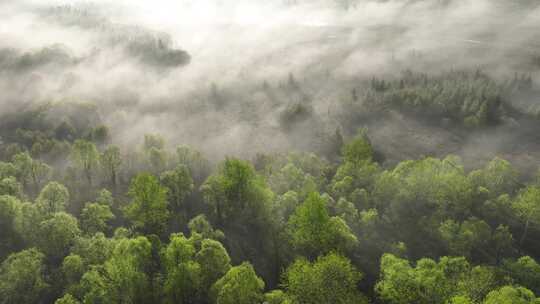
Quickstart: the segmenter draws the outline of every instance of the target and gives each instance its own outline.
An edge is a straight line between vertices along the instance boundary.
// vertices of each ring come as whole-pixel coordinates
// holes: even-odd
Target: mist
[[[215,160],[230,155],[252,158],[257,152],[324,151],[328,139],[338,128],[348,137],[360,127],[366,127],[376,149],[380,150],[391,164],[406,158],[455,153],[474,163],[479,158],[485,160],[501,154],[519,162],[524,153],[538,163],[540,150],[530,142],[530,123],[510,120],[493,129],[463,132],[445,124],[429,124],[394,111],[379,116],[355,117],[346,122],[342,118],[348,110],[342,106],[354,90],[360,92],[373,77],[396,80],[407,70],[436,75],[452,71],[483,71],[496,82],[505,83],[518,73],[530,76],[534,84],[529,93],[508,97],[509,102],[525,112],[538,103],[537,86],[540,66],[533,63],[540,50],[540,7],[532,1],[513,2],[492,0],[468,1],[423,1],[401,0],[377,1],[165,1],[4,1],[0,2],[0,85],[3,93],[0,100],[3,115],[44,103],[73,102],[89,102],[96,105],[101,121],[110,128],[113,142],[125,147],[138,145],[144,133],[158,133],[164,136],[171,148],[179,144],[193,145]],[[529,141],[526,152],[506,150]],[[297,104],[303,105],[300,112],[294,110]]]

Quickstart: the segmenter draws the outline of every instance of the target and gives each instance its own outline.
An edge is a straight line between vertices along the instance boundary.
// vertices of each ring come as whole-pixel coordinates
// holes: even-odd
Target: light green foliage
[[[12,161],[17,173],[16,176],[21,183],[26,186],[32,183],[34,191],[38,191],[42,184],[49,176],[51,172],[51,168],[46,164],[36,159],[33,159],[28,152],[25,152],[14,155]]]
[[[64,211],[69,201],[69,192],[65,186],[57,182],[49,182],[41,191],[36,199],[36,203],[40,211],[46,214],[52,214],[58,212]]]
[[[540,298],[536,298],[533,292],[525,288],[521,287],[508,286],[504,286],[499,289],[490,292],[483,303],[486,304],[536,304],[540,303]]]
[[[18,170],[16,166],[11,162],[6,162],[0,161],[0,177],[1,179],[13,176],[17,177],[18,175]]]
[[[111,192],[106,189],[101,189],[103,190],[99,191],[98,195],[95,201],[100,204],[103,205],[110,206],[108,207],[113,207],[114,203],[114,199]]]
[[[38,247],[48,256],[55,258],[61,258],[65,256],[78,235],[80,235],[77,219],[71,215],[63,212],[59,212],[52,215],[50,218],[43,221],[39,224],[39,231],[37,241]]]
[[[110,182],[112,188],[115,189],[117,184],[117,180],[121,164],[122,164],[122,159],[119,146],[108,146],[103,152],[100,156],[100,163],[104,171]]]
[[[21,237],[17,228],[17,220],[21,215],[21,202],[15,197],[7,195],[0,195],[0,261],[17,246]]]
[[[167,298],[167,303],[189,303],[194,298],[201,285],[201,266],[193,260],[196,250],[192,239],[188,239],[182,234],[172,234],[170,238],[170,242],[162,254],[166,271],[166,278],[164,284],[164,291]]]
[[[288,163],[280,169],[273,172],[268,178],[268,183],[270,187],[276,194],[281,195],[289,191],[295,191],[302,200],[306,198],[308,194],[319,190],[319,188],[314,177],[298,168],[292,163]]]
[[[70,156],[72,163],[78,168],[82,171],[90,186],[92,185],[93,176],[98,168],[99,164],[100,155],[94,143],[82,140],[76,140],[72,146],[72,150]]]
[[[83,209],[80,216],[81,222],[81,226],[82,230],[91,235],[100,232],[106,232],[108,228],[108,222],[114,218],[114,215],[111,211],[109,206],[98,203],[87,203]]]
[[[113,250],[115,245],[115,241],[110,239],[106,238],[103,233],[96,233],[95,235],[89,236],[80,237],[76,238],[75,242],[71,249],[71,254],[77,255],[81,257],[86,267],[102,264],[111,256]]]
[[[288,220],[288,230],[291,237],[291,242],[296,249],[311,257],[334,250],[346,251],[350,247],[355,245],[357,241],[355,236],[351,232],[346,223],[340,217],[331,217],[328,213],[326,200],[317,193],[311,193],[304,203],[298,207]]]
[[[316,304],[323,303],[325,304],[338,303],[346,304],[367,303],[367,299],[358,292],[357,285],[362,277],[362,273],[358,272],[348,259],[338,254],[332,253],[319,257],[313,264],[302,258],[296,260],[287,270],[284,275],[284,285],[288,296],[291,298],[291,303],[306,304]]]
[[[233,267],[220,279],[212,286],[212,292],[216,304],[254,304],[261,303],[263,299],[264,281],[258,277],[251,264],[245,262],[240,265]]]
[[[231,260],[226,250],[220,242],[209,239],[204,239],[201,243],[200,248],[195,257],[195,259],[200,266],[201,284],[201,292],[207,292],[216,281],[228,272],[231,267]]]
[[[36,204],[28,202],[23,202],[20,207],[20,216],[17,222],[16,229],[19,235],[22,236],[25,242],[29,246],[35,246],[38,237],[39,231],[39,225],[46,215],[41,212]]]
[[[288,304],[292,303],[286,294],[281,290],[274,290],[267,292],[264,296],[264,303],[269,304]]]
[[[158,234],[162,233],[166,226],[169,218],[169,212],[167,208],[167,189],[161,186],[155,176],[143,173],[136,176],[131,183],[128,194],[132,200],[124,209],[125,215],[131,222],[134,228],[144,233],[153,233]]]
[[[224,234],[220,229],[214,229],[210,223],[209,223],[204,214],[201,214],[191,219],[188,224],[191,234],[195,233],[199,234],[204,238],[219,240],[226,238]]]
[[[518,186],[518,172],[508,161],[498,158],[493,158],[483,169],[474,171],[470,173],[470,177],[476,187],[483,187],[488,190],[488,194],[490,198],[495,198],[503,194],[513,194]]]
[[[61,268],[65,279],[68,286],[78,283],[85,271],[85,267],[83,259],[79,255],[71,254],[64,258]]]
[[[421,304],[438,303],[444,303],[456,296],[465,296],[471,299],[482,300],[485,294],[497,286],[498,282],[492,270],[480,267],[471,268],[468,262],[462,257],[442,257],[438,263],[430,259],[424,258],[417,261],[416,266],[412,268],[407,260],[396,257],[390,254],[384,254],[381,260],[381,271],[380,280],[375,287],[376,291],[381,299],[388,303],[397,304],[417,303]]]
[[[38,303],[41,297],[48,286],[45,281],[44,272],[44,255],[35,249],[29,249],[12,254],[0,264],[0,302],[4,304],[27,304]]]
[[[70,294],[65,294],[64,296],[58,299],[53,303],[55,304],[77,304],[81,303]]]
[[[470,257],[472,249],[485,249],[491,237],[491,227],[483,221],[472,217],[471,219],[467,220],[462,223],[458,223],[452,220],[448,220],[442,223],[439,229],[442,238],[446,243],[448,247],[450,255],[455,256],[461,256]]]
[[[230,224],[233,218],[237,221],[245,223],[260,223],[261,219],[267,216],[269,203],[272,199],[273,194],[267,186],[262,178],[258,176],[250,163],[241,160],[233,159],[227,159],[221,166],[218,172],[208,178],[206,182],[202,185],[201,190],[206,200],[212,208],[219,225]]]
[[[23,190],[22,185],[15,179],[17,178],[10,176],[12,177],[7,177],[0,180],[0,195],[8,195],[17,197],[22,198],[24,194],[23,195]]]
[[[169,204],[176,208],[176,210],[180,210],[183,206],[184,212],[186,212],[184,200],[192,191],[194,187],[194,184],[188,169],[185,165],[178,165],[174,170],[166,171],[161,174],[160,178],[161,184],[168,189],[168,196]]]
[[[156,174],[158,174],[167,168],[168,155],[166,151],[162,149],[158,149],[154,147],[151,147],[147,152],[148,161],[152,172]]]
[[[361,129],[358,133],[351,141],[345,144],[342,148],[342,156],[344,162],[349,162],[353,164],[359,164],[363,162],[372,160],[374,151],[368,138],[366,130]]]
[[[132,239],[123,239],[118,241],[113,251],[111,258],[105,262],[102,267],[94,268],[84,274],[81,281],[81,288],[84,292],[83,303],[87,304],[94,303],[146,303],[150,295],[148,292],[149,283],[149,279],[144,271],[150,262],[152,245],[146,237],[139,237]]]
[[[511,260],[507,260],[503,262],[503,267],[514,280],[518,284],[527,288],[530,289],[537,294],[540,294],[540,265],[532,257],[528,256],[523,256],[515,261]]]
[[[527,237],[527,235],[530,225],[536,226],[540,225],[540,186],[529,186],[522,191],[517,198],[512,204],[512,207],[515,213],[524,226],[522,235],[520,239],[520,248]]]
[[[195,184],[200,185],[208,175],[210,171],[210,164],[208,160],[199,152],[188,146],[177,146],[176,151],[177,161],[178,165],[183,165],[187,166],[193,179]]]

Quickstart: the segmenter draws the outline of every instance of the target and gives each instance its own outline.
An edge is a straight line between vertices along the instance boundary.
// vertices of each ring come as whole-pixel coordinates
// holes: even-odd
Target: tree
[[[87,203],[83,209],[80,216],[81,222],[81,228],[87,233],[91,235],[100,232],[106,232],[108,228],[108,222],[113,219],[114,219],[114,215],[111,211],[109,206],[98,203]]]
[[[41,191],[39,195],[36,200],[37,205],[40,210],[46,214],[51,214],[64,211],[69,200],[69,192],[65,186],[57,182],[49,182]]]
[[[65,294],[65,295],[55,301],[54,304],[79,304],[81,303],[70,294]]]
[[[532,291],[522,287],[504,286],[499,289],[491,292],[487,295],[483,303],[486,304],[536,304],[540,303],[540,298],[536,298]]]
[[[19,153],[13,156],[13,163],[17,171],[17,176],[24,186],[26,186],[31,183],[33,186],[32,193],[34,194],[40,189],[42,184],[50,175],[51,169],[48,165],[38,160],[32,158],[28,152],[22,152],[24,153]]]
[[[226,224],[230,225],[233,217],[242,223],[260,223],[268,213],[268,205],[272,197],[272,193],[268,188],[263,179],[257,175],[253,167],[250,163],[235,159],[227,159],[222,165],[217,173],[208,178],[201,188],[206,201],[209,203],[216,218],[218,225],[222,227]]]
[[[43,254],[37,250],[32,248],[16,253],[10,255],[0,266],[0,302],[7,304],[30,304],[39,302],[48,286],[45,281],[44,266],[43,262],[44,258]]]
[[[366,130],[360,130],[358,134],[349,142],[345,144],[342,148],[342,157],[345,162],[349,162],[354,164],[358,164],[364,161],[371,161],[373,157],[374,152],[370,142],[367,136]]]
[[[534,225],[540,225],[540,186],[529,186],[522,191],[517,198],[513,203],[512,206],[517,216],[522,223],[524,228],[521,236],[519,240],[519,246],[521,250],[523,244],[527,237],[527,234],[531,224]]]
[[[0,195],[8,195],[20,198],[24,197],[22,186],[16,179],[17,178],[10,176],[12,177],[7,177],[0,180]]]
[[[471,267],[464,257],[441,257],[439,262],[426,258],[418,260],[415,267],[411,267],[409,261],[396,257],[391,254],[384,254],[381,259],[380,281],[375,285],[375,290],[379,296],[385,303],[400,304],[417,303],[421,304],[438,303],[445,303],[457,296],[466,296],[471,302],[483,299],[488,292],[500,284],[493,270],[485,267]]]
[[[251,264],[245,262],[240,265],[233,267],[221,278],[213,285],[211,291],[216,304],[246,304],[261,303],[263,299],[264,281],[257,276]]]
[[[483,169],[474,171],[469,174],[471,179],[477,187],[485,187],[489,192],[490,197],[495,198],[503,194],[513,194],[519,185],[518,180],[518,173],[508,161],[498,158],[493,158]]]
[[[18,234],[16,223],[20,216],[21,202],[17,198],[6,195],[1,195],[0,198],[0,260],[19,246],[21,242],[21,238]]]
[[[77,219],[71,215],[63,212],[58,212],[53,214],[50,218],[43,221],[39,224],[39,231],[37,241],[38,247],[48,256],[54,258],[63,258],[68,252],[72,244],[74,244],[76,237],[80,235]]]
[[[367,303],[367,299],[357,290],[357,285],[362,277],[362,273],[358,272],[348,259],[336,253],[332,253],[319,257],[313,264],[303,258],[297,259],[287,270],[284,275],[284,285],[288,296],[292,299],[292,303],[305,304],[317,304],[322,303],[329,304],[333,303],[352,304]]]
[[[200,288],[203,293],[207,292],[215,282],[229,271],[231,267],[231,260],[226,250],[220,242],[209,239],[205,239],[201,241],[200,250],[195,254],[195,259],[200,266]]]
[[[315,192],[310,194],[304,203],[297,207],[293,215],[289,218],[288,225],[288,229],[293,246],[301,252],[312,258],[322,254],[327,253],[333,250],[345,251],[349,248],[357,243],[357,239],[351,232],[346,223],[340,217],[330,217],[326,204],[326,200]]]
[[[188,239],[182,234],[172,234],[170,238],[170,242],[163,252],[164,265],[166,270],[166,278],[164,284],[164,291],[167,299],[166,303],[194,303],[201,284],[201,265],[194,261],[195,249],[192,239]]]
[[[116,192],[117,186],[117,182],[118,174],[120,167],[122,163],[122,158],[120,152],[120,148],[117,146],[108,146],[103,152],[100,157],[100,163],[108,178],[113,192]]]
[[[217,240],[221,240],[225,238],[224,234],[221,230],[213,228],[206,218],[205,214],[200,214],[189,221],[188,225],[189,229],[192,235],[196,233],[201,235],[204,238],[212,239]]]
[[[537,294],[540,294],[540,265],[532,257],[528,256],[523,256],[516,260],[505,260],[503,264],[503,269],[514,279],[515,283],[530,289]]]
[[[98,167],[100,155],[94,143],[83,140],[76,140],[73,145],[70,157],[75,166],[81,170],[86,178],[89,186],[92,186],[92,179],[94,174]]]
[[[141,173],[134,178],[131,183],[128,194],[132,200],[124,209],[125,215],[132,223],[135,228],[146,234],[154,233],[159,234],[163,232],[169,218],[169,212],[167,209],[167,189],[161,186],[155,176],[145,173]]]
[[[151,293],[148,292],[150,284],[149,277],[144,271],[149,265],[151,256],[152,246],[149,240],[144,237],[139,237],[132,239],[123,239],[118,241],[110,258],[105,262],[103,266],[93,268],[84,274],[81,280],[81,287],[84,292],[83,303],[102,303],[113,304],[148,303]]]
[[[162,185],[168,189],[168,196],[169,204],[173,206],[176,210],[180,210],[182,208],[186,217],[189,218],[189,214],[187,212],[186,203],[184,203],[185,197],[190,194],[193,189],[194,185],[192,178],[187,167],[183,165],[178,165],[174,170],[166,171],[162,173],[160,178]]]

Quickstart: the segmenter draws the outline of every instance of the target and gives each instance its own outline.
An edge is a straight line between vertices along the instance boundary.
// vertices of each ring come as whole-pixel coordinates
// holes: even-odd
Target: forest
[[[508,2],[497,0],[401,0],[241,1],[193,0],[154,4],[103,0],[41,3],[24,0],[0,4],[0,16],[8,26],[0,31],[0,304],[540,304],[540,35],[540,5],[534,1]],[[447,41],[434,40],[443,33]]]

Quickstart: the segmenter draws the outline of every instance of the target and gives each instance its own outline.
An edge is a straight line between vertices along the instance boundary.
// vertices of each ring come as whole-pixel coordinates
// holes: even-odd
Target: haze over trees
[[[540,7],[535,1],[511,2],[496,0],[465,1],[395,0],[248,1],[184,1],[166,4],[75,3],[70,5],[40,4],[24,0],[19,3],[0,3],[0,13],[11,33],[0,32],[0,200],[0,304],[178,304],[475,304],[540,303],[540,109],[539,105],[540,39],[536,32]],[[442,35],[450,44],[431,40]]]

